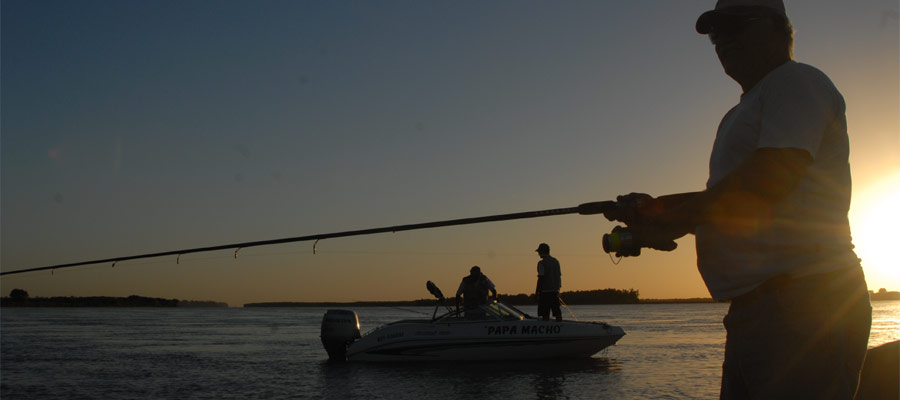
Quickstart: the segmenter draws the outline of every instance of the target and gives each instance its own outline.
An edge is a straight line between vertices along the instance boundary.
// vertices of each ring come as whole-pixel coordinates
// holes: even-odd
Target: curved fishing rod
[[[324,239],[423,229],[450,226],[502,221],[571,214],[591,215],[604,213],[616,207],[616,202],[612,201],[582,203],[575,207],[562,208],[468,218],[375,228],[322,234],[257,241],[212,246],[110,258],[47,266],[0,272],[0,276],[47,270],[51,270],[105,263],[115,263],[132,260],[174,255],[179,256],[187,254],[230,249],[236,249],[234,257],[238,256],[236,251],[244,248]]]

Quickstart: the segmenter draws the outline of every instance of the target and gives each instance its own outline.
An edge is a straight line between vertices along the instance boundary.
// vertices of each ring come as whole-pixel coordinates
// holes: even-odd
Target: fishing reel
[[[603,214],[608,220],[623,222],[626,226],[616,226],[610,233],[602,235],[602,245],[604,252],[621,256],[639,256],[641,252],[641,246],[636,240],[628,225],[639,224],[645,221],[648,217],[661,211],[659,202],[648,195],[635,193],[625,196],[620,196],[613,206]]]
[[[689,194],[672,195],[654,199],[648,195],[640,194],[633,194],[625,196],[621,196],[615,207],[603,215],[609,220],[623,222],[626,226],[617,226],[609,233],[602,236],[602,245],[605,252],[622,257],[629,257],[640,256],[642,248],[650,248],[663,251],[673,251],[677,246],[675,239],[689,232],[691,230],[672,226],[660,227],[655,218],[664,212],[667,202],[671,204],[683,201]],[[671,234],[671,238],[666,237]]]
[[[602,236],[602,245],[604,252],[624,256],[639,256],[641,252],[641,247],[636,241],[631,231],[626,227],[616,226],[611,232]]]

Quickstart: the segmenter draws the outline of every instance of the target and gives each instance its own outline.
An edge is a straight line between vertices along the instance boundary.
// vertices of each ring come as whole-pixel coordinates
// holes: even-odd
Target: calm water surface
[[[175,309],[109,308],[95,309],[3,309],[0,324],[0,397],[7,399],[102,398],[106,399],[157,398],[357,398],[362,399],[479,398],[519,399],[558,398],[675,399],[689,398],[712,399],[717,397],[725,334],[720,321],[728,309],[726,304],[572,306],[572,311],[582,320],[603,320],[623,327],[628,334],[618,344],[587,360],[543,362],[419,363],[329,363],[318,338],[323,308]],[[875,313],[870,347],[900,338],[900,301],[874,302]],[[431,314],[432,308],[358,308],[364,332],[393,320],[415,316],[414,312]]]

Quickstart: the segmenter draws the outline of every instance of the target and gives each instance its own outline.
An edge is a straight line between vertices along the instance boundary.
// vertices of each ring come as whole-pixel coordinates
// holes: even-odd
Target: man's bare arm
[[[701,224],[720,221],[762,211],[772,205],[784,199],[796,186],[805,174],[806,168],[812,161],[812,157],[807,151],[793,148],[761,148],[756,151],[734,171],[713,187],[701,192],[673,195],[672,200],[681,199],[678,205],[672,208],[667,208],[651,219],[653,223],[665,227],[685,226],[693,228]]]

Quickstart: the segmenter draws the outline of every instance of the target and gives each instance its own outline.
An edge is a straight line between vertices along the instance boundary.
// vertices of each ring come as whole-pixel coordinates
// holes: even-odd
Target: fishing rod
[[[106,263],[116,263],[125,261],[166,256],[180,256],[188,254],[230,249],[235,249],[235,258],[239,249],[304,241],[317,241],[325,239],[404,231],[461,225],[522,219],[572,214],[589,215],[606,213],[615,210],[618,204],[614,201],[587,202],[573,207],[533,211],[440,221],[367,229],[293,237],[194,248],[101,259],[0,272],[0,276],[47,270],[51,270]]]

